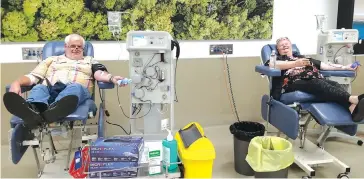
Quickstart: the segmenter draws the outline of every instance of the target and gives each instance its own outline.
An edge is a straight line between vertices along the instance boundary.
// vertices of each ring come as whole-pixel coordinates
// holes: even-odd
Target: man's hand
[[[9,92],[11,92],[15,93],[19,95],[21,95],[21,86],[19,82],[17,81],[16,81],[12,83],[10,87]]]
[[[114,85],[115,84],[120,86],[118,87],[125,87],[126,85],[125,84],[121,84],[119,85],[118,82],[120,80],[124,79],[124,77],[118,76],[114,76],[112,82],[113,80]]]
[[[298,67],[308,66],[312,64],[311,63],[309,59],[303,58],[301,58],[295,61],[295,66]]]

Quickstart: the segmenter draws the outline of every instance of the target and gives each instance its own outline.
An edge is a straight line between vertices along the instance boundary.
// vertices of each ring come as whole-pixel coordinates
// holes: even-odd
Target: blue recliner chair
[[[30,132],[24,127],[22,119],[15,116],[13,116],[10,121],[11,128],[10,135],[10,146],[12,162],[16,164],[19,162],[29,146],[32,146],[38,168],[38,176],[42,175],[42,172],[36,150],[36,148],[40,148],[41,153],[46,163],[54,162],[57,151],[55,149],[51,134],[51,129],[56,128],[49,125],[46,125]],[[99,119],[97,125],[86,125],[87,120],[95,116],[97,112],[97,107],[95,103],[95,89],[91,100],[87,100],[75,110],[72,114],[60,121],[58,127],[66,127],[69,132],[71,132],[71,138],[68,150],[68,157],[65,166],[65,170],[68,170],[71,154],[74,131],[75,127],[81,129],[82,142],[86,143],[90,140],[104,136],[104,100],[101,100],[99,111]],[[56,56],[64,54],[64,42],[47,42],[43,48],[42,59],[46,59],[51,56]],[[100,92],[100,97],[105,99],[104,89],[110,89],[114,88],[114,84],[110,83],[97,82]],[[84,49],[84,56],[94,56],[94,50],[92,45],[90,42],[86,42]],[[51,144],[49,149],[43,149],[42,147],[43,137],[48,136]],[[28,87],[22,87],[22,92],[26,97],[28,92],[33,86]],[[89,128],[97,128],[97,134],[92,136],[89,132]],[[6,88],[7,92],[10,87],[9,85]]]
[[[261,114],[264,120],[275,127],[289,138],[294,140],[299,139],[299,143],[297,143],[302,151],[296,151],[298,155],[304,151],[306,134],[309,123],[311,120],[315,120],[319,124],[326,127],[326,128],[316,145],[310,149],[306,149],[306,152],[311,150],[315,151],[314,147],[321,147],[328,136],[332,128],[336,128],[345,133],[352,136],[357,132],[357,124],[352,121],[351,115],[347,110],[342,108],[339,104],[320,101],[313,95],[298,91],[283,94],[279,100],[273,99],[272,94],[263,96],[261,100]],[[277,52],[276,45],[272,44],[263,46],[261,53],[261,65],[256,66],[255,71],[261,74],[269,77],[270,89],[271,87],[272,78],[281,76],[281,71],[278,69],[272,69],[264,65],[270,57],[272,50]],[[321,154],[327,156],[331,159],[329,160],[314,161],[305,161],[302,157],[296,156],[295,161],[298,165],[308,173],[310,177],[314,176],[315,172],[310,166],[317,164],[330,163],[329,161],[338,163],[338,165],[343,167],[345,171],[341,172],[345,174],[349,172],[350,168],[326,152]],[[320,71],[326,77],[334,76],[343,77],[354,77],[356,72],[350,71]],[[294,43],[292,46],[294,53],[301,53]],[[362,145],[362,141],[358,141],[358,145]]]

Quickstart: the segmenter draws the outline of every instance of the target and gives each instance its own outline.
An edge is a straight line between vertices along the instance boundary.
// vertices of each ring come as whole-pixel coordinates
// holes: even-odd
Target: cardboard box
[[[90,161],[93,162],[139,162],[143,149],[144,145],[144,141],[142,137],[122,136],[124,137],[117,137],[99,138],[91,144],[90,149]]]
[[[113,177],[126,178],[137,177],[138,171],[138,163],[134,162],[90,162],[89,169],[90,174],[89,175],[90,178],[105,177]]]

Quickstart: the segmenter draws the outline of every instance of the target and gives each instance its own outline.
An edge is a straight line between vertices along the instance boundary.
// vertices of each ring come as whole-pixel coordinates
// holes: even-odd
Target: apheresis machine
[[[125,137],[118,136],[103,138],[99,138],[90,145],[89,154],[91,159],[88,174],[90,178],[109,177],[144,177],[150,175],[171,178],[180,178],[180,173],[177,164],[177,142],[173,138],[171,131],[174,125],[175,78],[175,72],[176,62],[179,56],[180,50],[178,42],[173,39],[169,33],[161,31],[130,31],[127,35],[126,48],[129,53],[129,78],[131,110],[130,121],[130,136]],[[163,170],[162,163],[167,162],[173,164]],[[174,48],[176,51],[176,57],[173,52]]]
[[[168,32],[143,31],[133,31],[128,33],[127,40],[127,49],[129,52],[129,71],[130,77],[132,81],[130,85],[131,91],[131,96],[132,110],[137,106],[141,106],[144,113],[144,127],[141,131],[137,126],[136,113],[132,111],[131,122],[131,133],[133,134],[144,133],[146,137],[150,137],[152,139],[160,139],[165,137],[165,129],[169,128],[173,129],[174,123],[174,112],[175,90],[175,70],[180,51],[178,42],[174,41]],[[164,118],[167,110],[170,113],[169,118]],[[176,59],[174,59],[173,49],[176,49]]]
[[[354,29],[330,29],[332,30],[322,31],[318,34],[317,51],[316,59],[328,64],[335,65],[335,64],[346,65],[353,64],[355,61],[353,54],[354,54],[353,46],[358,42],[359,35],[358,30]],[[352,78],[348,77],[337,77],[329,77],[328,79],[335,81],[343,85],[343,87],[347,89],[350,94],[351,90],[351,86]]]

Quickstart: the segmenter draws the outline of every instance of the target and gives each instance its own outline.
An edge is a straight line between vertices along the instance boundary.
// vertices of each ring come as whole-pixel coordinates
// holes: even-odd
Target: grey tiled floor
[[[229,131],[229,126],[219,126],[217,127],[211,127],[205,129],[206,136],[213,142],[216,152],[216,158],[214,162],[213,177],[216,178],[252,178],[237,174],[234,169],[233,156],[233,138]],[[325,143],[325,150],[343,162],[352,167],[350,177],[353,178],[360,178],[364,177],[363,169],[364,153],[364,146],[361,147],[355,144],[344,141],[342,140],[336,139],[334,140],[330,140]],[[19,164],[15,165],[4,155],[8,154],[9,147],[6,145],[2,145],[1,172],[1,178],[24,178],[22,177],[33,178],[37,176],[35,160],[32,151],[29,149]],[[324,167],[316,168],[316,178],[336,178],[338,171],[336,166],[331,164]],[[302,170],[295,165],[292,165],[289,171],[289,178],[300,178],[307,175]]]

